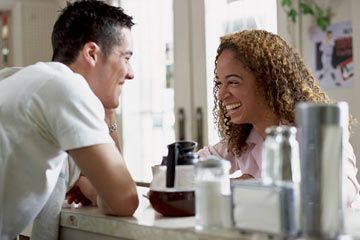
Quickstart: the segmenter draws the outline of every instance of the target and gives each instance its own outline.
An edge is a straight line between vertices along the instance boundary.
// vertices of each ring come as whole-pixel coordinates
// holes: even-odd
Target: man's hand
[[[251,179],[255,179],[252,175],[248,174],[244,174],[239,177],[235,179],[247,180]]]
[[[81,187],[83,183],[89,180],[92,184],[85,184],[86,187],[93,186],[96,190],[97,196],[97,206],[106,214],[121,216],[129,216],[133,215],[139,203],[137,192],[136,185],[131,176],[120,153],[113,144],[99,144],[68,151],[86,178],[80,177],[77,185]],[[81,189],[82,193],[87,197],[92,196],[96,196],[91,190],[88,196],[88,189]]]
[[[66,193],[66,197],[68,204],[72,204],[74,202],[77,204],[81,203],[83,206],[90,205],[92,202],[87,198],[83,195],[79,187],[75,185]]]
[[[97,204],[97,194],[94,188],[86,177],[81,175],[76,183],[66,194],[67,201],[70,205],[73,202],[78,203],[76,204],[80,203],[85,206],[90,204],[95,205]]]

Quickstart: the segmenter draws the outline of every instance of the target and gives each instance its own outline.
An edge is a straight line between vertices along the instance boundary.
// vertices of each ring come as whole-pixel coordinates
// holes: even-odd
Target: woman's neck
[[[280,123],[280,119],[276,116],[273,114],[267,114],[261,120],[254,124],[253,125],[254,128],[264,140],[266,136],[265,129],[272,126],[278,126]]]

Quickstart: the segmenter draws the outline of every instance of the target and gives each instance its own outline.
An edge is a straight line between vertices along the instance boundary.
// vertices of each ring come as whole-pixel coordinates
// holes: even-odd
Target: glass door
[[[276,32],[276,0],[129,0],[120,0],[120,6],[124,8],[125,12],[133,16],[136,24],[133,28],[134,55],[131,61],[135,72],[135,80],[127,81],[123,88],[120,120],[122,127],[123,155],[132,175],[136,181],[147,182],[152,180],[151,166],[162,162],[162,157],[167,155],[167,145],[177,140],[196,140],[200,147],[214,143],[218,140],[212,116],[213,99],[212,92],[214,62],[216,51],[219,41],[219,37],[227,33],[248,28],[261,28]]]
[[[160,164],[163,156],[167,154],[166,145],[175,141],[175,133],[174,126],[175,122],[174,109],[174,85],[173,28],[173,5],[172,1],[166,0],[124,0],[120,2],[126,13],[133,16],[135,24],[132,31],[133,32],[134,54],[131,61],[135,75],[134,80],[126,82],[122,92],[121,117],[123,149],[123,154],[133,178],[137,181],[148,182],[152,179],[151,170],[151,165]]]

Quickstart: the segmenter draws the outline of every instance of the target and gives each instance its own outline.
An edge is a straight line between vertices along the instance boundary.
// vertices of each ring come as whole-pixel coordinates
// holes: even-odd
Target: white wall
[[[352,21],[353,37],[353,53],[355,69],[355,83],[353,88],[343,88],[325,89],[325,90],[333,100],[349,102],[350,112],[360,123],[360,44],[360,23],[359,19],[360,5],[360,0],[330,0],[330,6],[334,15],[331,20],[333,22],[348,21]],[[294,26],[290,26],[290,34],[285,13],[283,11],[279,11],[279,34],[294,45],[302,54],[306,62],[310,65],[310,54],[309,50],[310,48],[309,31],[311,27],[315,25],[313,18],[310,16],[303,16],[300,22]],[[350,140],[353,146],[355,154],[358,157],[357,164],[358,169],[360,169],[360,124],[356,124],[353,128],[353,133]],[[360,179],[360,174],[358,171],[358,179]],[[282,10],[281,7],[278,9]]]
[[[3,9],[10,10],[10,20],[9,22],[10,26],[9,30],[10,34],[10,66],[23,66],[35,63],[39,61],[50,61],[52,56],[51,37],[51,32],[59,10],[60,10],[60,3],[54,0],[1,0],[0,5],[0,10]]]

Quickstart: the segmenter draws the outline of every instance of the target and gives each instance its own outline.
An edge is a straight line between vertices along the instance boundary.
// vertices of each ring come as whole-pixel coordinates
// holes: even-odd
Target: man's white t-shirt
[[[80,75],[75,73],[64,64],[54,62],[44,63],[40,62],[24,68],[11,75],[1,79],[1,75],[10,75],[4,70],[0,71],[0,187],[0,240],[12,239],[34,219],[41,209],[50,195],[55,185],[64,161],[67,156],[67,150],[105,143],[114,143],[108,133],[108,128],[104,120],[104,109],[99,99],[94,95],[85,79]]]

